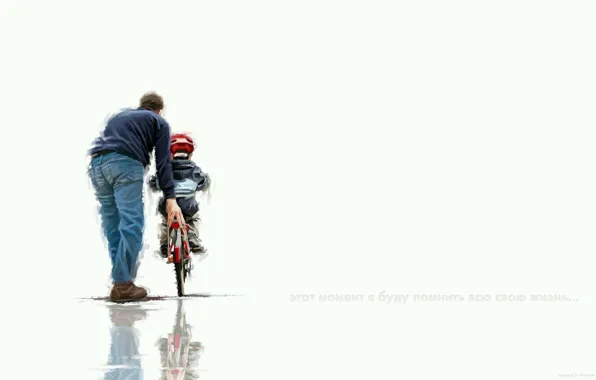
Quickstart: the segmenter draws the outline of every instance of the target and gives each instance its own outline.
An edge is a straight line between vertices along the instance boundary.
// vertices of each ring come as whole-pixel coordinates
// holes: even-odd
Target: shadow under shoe
[[[124,283],[114,284],[110,293],[110,301],[134,301],[143,299],[147,297],[147,291],[142,287],[138,287],[131,281]]]

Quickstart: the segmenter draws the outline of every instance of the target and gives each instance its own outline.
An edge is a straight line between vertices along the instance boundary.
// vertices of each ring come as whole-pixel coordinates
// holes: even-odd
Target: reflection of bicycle
[[[169,264],[173,262],[176,279],[178,296],[182,297],[185,293],[185,283],[186,279],[190,274],[192,266],[188,238],[188,234],[189,226],[187,225],[183,228],[181,228],[180,224],[175,218],[169,230],[168,239],[168,247],[169,247],[167,259]]]
[[[195,368],[200,355],[203,350],[201,343],[191,341],[192,337],[192,333],[191,326],[187,324],[182,300],[178,300],[178,305],[176,315],[176,322],[172,333],[158,341],[163,371],[161,380],[177,380],[196,379],[199,377]]]

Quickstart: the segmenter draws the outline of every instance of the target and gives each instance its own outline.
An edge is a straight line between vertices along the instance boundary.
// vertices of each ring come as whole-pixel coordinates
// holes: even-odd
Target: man
[[[147,297],[147,290],[134,284],[138,267],[138,256],[142,247],[144,223],[143,187],[145,171],[150,162],[150,155],[155,147],[155,156],[158,179],[165,198],[169,227],[175,217],[181,224],[185,224],[182,213],[176,201],[170,156],[170,126],[161,115],[164,105],[162,97],[150,91],[141,98],[139,107],[135,109],[126,109],[112,117],[108,122],[101,136],[97,138],[89,152],[91,159],[88,172],[100,205],[103,231],[107,239],[112,266],[112,275],[113,285],[110,295],[111,300],[137,300]]]

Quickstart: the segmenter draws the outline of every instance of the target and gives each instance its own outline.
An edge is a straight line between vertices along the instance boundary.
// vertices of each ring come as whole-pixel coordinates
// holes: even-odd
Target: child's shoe
[[[161,257],[166,258],[168,257],[168,246],[166,245],[161,245],[160,248],[160,253]]]
[[[205,254],[207,251],[207,249],[201,245],[199,238],[197,242],[196,242],[192,240],[189,241],[190,248],[193,254]]]

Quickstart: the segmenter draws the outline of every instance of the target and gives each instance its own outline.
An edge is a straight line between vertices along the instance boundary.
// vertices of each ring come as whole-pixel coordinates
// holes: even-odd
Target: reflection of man
[[[110,331],[111,340],[108,364],[109,369],[104,373],[104,379],[109,380],[143,380],[143,372],[139,349],[138,331],[134,327],[135,322],[142,320],[146,317],[146,311],[135,305],[131,307],[127,307],[120,305],[110,305],[110,318],[113,325]]]
[[[162,370],[160,380],[187,380],[199,378],[198,361],[203,351],[203,347],[201,343],[192,341],[192,328],[186,321],[186,315],[183,309],[182,300],[179,300],[176,316],[176,324],[172,332],[165,337],[158,340],[157,345],[160,352],[160,359]]]

